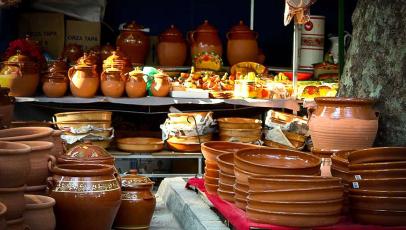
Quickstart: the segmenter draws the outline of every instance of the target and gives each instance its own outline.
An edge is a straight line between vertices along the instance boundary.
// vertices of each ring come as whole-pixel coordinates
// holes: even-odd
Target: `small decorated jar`
[[[147,91],[146,87],[147,87],[146,83],[144,80],[144,75],[142,71],[140,69],[136,68],[136,69],[128,73],[128,77],[126,82],[126,86],[125,86],[128,97],[134,98],[143,97],[145,96]]]

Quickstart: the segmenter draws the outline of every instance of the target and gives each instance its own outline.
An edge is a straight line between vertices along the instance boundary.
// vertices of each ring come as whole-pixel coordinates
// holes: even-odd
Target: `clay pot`
[[[98,75],[96,71],[96,65],[90,66],[81,65],[75,66],[70,68],[68,72],[68,76],[70,80],[70,89],[73,96],[88,98],[95,96],[97,91],[99,87],[99,79]]]
[[[116,97],[121,97],[123,94],[125,89],[126,79],[125,77],[119,69],[113,68],[109,68],[102,72],[101,77],[101,87],[102,93],[106,96],[113,97],[118,98]]]
[[[151,192],[154,184],[149,178],[137,175],[137,170],[130,170],[130,174],[128,174],[122,177],[122,202],[114,223],[114,228],[119,229],[148,229],[153,215],[156,204],[156,200],[154,196]]]
[[[147,91],[146,88],[146,83],[143,79],[144,75],[141,70],[137,69],[134,70],[127,74],[129,75],[128,76],[127,81],[125,86],[127,95],[128,97],[133,98],[143,97],[145,96]]]
[[[59,75],[59,77],[58,78],[55,74],[51,77],[46,77],[42,78],[42,89],[44,93],[47,97],[63,97],[66,93],[68,86],[68,79],[63,75]]]
[[[374,103],[372,99],[349,98],[316,97],[315,99],[317,107],[310,117],[309,126],[311,136],[313,143],[315,149],[332,150],[346,150],[361,149],[371,147],[375,139],[378,127],[378,119],[375,112],[372,107]]]
[[[62,59],[58,59],[54,61],[51,61],[48,66],[47,72],[46,74],[63,73],[67,74],[66,73],[67,69],[67,63]]]
[[[248,199],[248,203],[247,207],[254,209],[267,211],[272,212],[287,212],[310,213],[315,213],[336,212],[340,212],[343,207],[343,197],[338,199],[331,200],[313,201],[260,201],[252,200]]]
[[[25,209],[25,203],[24,196],[25,186],[20,186],[22,187],[10,188],[0,188],[0,202],[4,204],[7,208],[7,211],[5,215],[5,219],[7,220],[11,220],[16,219],[22,217],[24,209]]]
[[[44,141],[51,141],[51,143],[53,139],[52,136],[51,136],[54,130],[52,128],[44,127],[20,127],[16,128],[13,128],[0,130],[0,141],[29,141],[33,140]]]
[[[262,128],[262,121],[258,119],[245,118],[233,117],[224,117],[226,118],[221,118],[217,119],[220,129],[258,129]]]
[[[353,194],[349,195],[349,196],[352,208],[357,209],[379,210],[406,210],[406,197],[393,197],[373,196],[351,195]]]
[[[249,144],[237,143],[233,142],[215,141],[212,141],[204,143],[201,146],[201,150],[204,157],[207,161],[213,162],[217,162],[216,157],[221,154],[229,153],[233,153],[241,149],[246,148],[253,147],[254,145]]]
[[[265,178],[261,178],[249,177],[248,179],[250,192],[251,191],[277,190],[282,189],[301,189],[322,187],[335,186],[341,185],[341,178],[329,177],[312,176],[290,175],[282,175],[278,176],[268,176]]]
[[[81,46],[77,44],[67,44],[64,49],[62,54],[62,58],[63,57],[67,58],[68,63],[74,63],[83,55],[83,51]]]
[[[365,196],[370,196],[389,197],[406,197],[406,190],[400,191],[393,191],[389,189],[379,190],[374,190],[360,189],[356,188],[358,189],[349,189],[349,193],[352,195]]]
[[[49,175],[48,170],[47,162],[51,153],[51,151],[55,145],[51,142],[41,141],[22,141],[18,143],[22,143],[31,147],[31,152],[27,155],[29,156],[30,166],[31,170],[28,176],[26,184],[29,186],[35,186],[46,185],[46,180]]]
[[[109,44],[111,43],[107,43],[101,47],[100,52],[100,56],[102,60],[103,60],[107,59],[111,54],[112,56],[113,51],[115,50],[114,47]]]
[[[226,35],[228,40],[227,45],[227,58],[230,66],[231,66],[240,62],[258,62],[258,44],[256,40],[258,36],[258,34],[252,30],[241,21],[240,21],[238,25],[233,26],[230,31]]]
[[[219,188],[217,191],[217,193],[221,199],[225,200],[226,201],[230,201],[228,202],[234,203],[234,193],[232,192],[223,190]]]
[[[209,168],[210,169],[220,170],[220,169],[217,164],[209,161],[205,160],[205,167]]]
[[[370,163],[381,162],[389,162],[406,161],[406,147],[378,147],[374,148],[370,148],[354,151],[349,154],[348,159],[349,163],[352,164]]]
[[[6,224],[7,226],[6,230],[31,230],[31,229],[28,225],[24,223],[24,219],[22,218],[17,218],[19,219],[8,220]]]
[[[159,42],[157,48],[158,60],[160,65],[165,66],[181,66],[185,63],[187,52],[187,46],[181,32],[172,24],[167,30],[160,34],[159,38]]]
[[[144,153],[161,151],[163,149],[164,145],[164,141],[161,141],[163,140],[159,138],[139,137],[130,137],[128,138],[124,138],[116,139],[118,149],[129,152],[139,152]]]
[[[218,184],[219,178],[217,177],[209,177],[211,176],[204,175],[203,178],[205,183],[214,184]]]
[[[124,54],[128,57],[133,65],[143,65],[148,54],[149,50],[149,37],[142,31],[143,27],[135,23],[135,21],[133,21],[124,25],[122,30],[116,41],[116,46],[120,48]]]
[[[220,171],[216,169],[213,169],[207,168],[207,165],[205,168],[205,175],[211,177],[215,178],[219,178],[219,173]]]
[[[54,144],[54,148],[52,150],[52,155],[57,156],[63,154],[64,154],[65,150],[65,146],[64,142],[61,137],[62,131],[60,130],[53,130],[52,137],[53,141],[52,141]]]
[[[19,143],[9,142],[0,141],[0,188],[12,188],[22,186],[26,183],[28,177],[30,172],[30,165],[29,154],[31,150],[30,146],[23,144]]]
[[[207,192],[207,193],[212,194],[212,195],[217,194],[218,186],[218,184],[214,184],[204,183],[205,188]]]
[[[221,57],[222,55],[222,46],[220,38],[219,38],[217,29],[208,22],[208,20],[205,20],[203,24],[197,27],[196,30],[191,32],[189,37],[191,41],[191,54],[192,58],[197,55],[199,55],[205,52],[209,53],[213,52]]]
[[[388,179],[383,178],[377,179],[379,178],[375,178],[373,179],[365,179],[354,181],[351,183],[353,188],[356,188],[366,190],[385,191],[383,190],[396,191],[406,191],[406,178],[386,178]]]
[[[150,90],[153,96],[160,97],[166,97],[169,93],[171,88],[171,84],[168,75],[161,73],[163,74],[156,74],[155,73],[153,82],[152,82]]]
[[[55,200],[52,197],[33,195],[25,195],[25,209],[23,217],[24,217],[24,223],[28,225],[31,230],[54,230],[56,225],[55,216],[53,210],[55,204]]]
[[[222,154],[218,156],[217,157],[217,163],[221,171],[222,172],[230,175],[234,175],[234,154],[232,153],[228,153],[226,154]]]
[[[57,229],[91,229],[110,230],[120,205],[121,201],[121,190],[118,182],[114,175],[114,170],[113,166],[97,164],[67,164],[50,167],[50,171],[53,173],[53,177],[48,179],[48,183],[51,191],[50,196],[55,199],[56,203],[54,208],[56,219]]]
[[[235,176],[226,174],[221,171],[219,174],[219,183],[227,184],[230,185],[234,185],[235,181]]]
[[[0,202],[0,229],[6,229],[6,225],[5,214],[7,210],[7,208],[4,204]]]

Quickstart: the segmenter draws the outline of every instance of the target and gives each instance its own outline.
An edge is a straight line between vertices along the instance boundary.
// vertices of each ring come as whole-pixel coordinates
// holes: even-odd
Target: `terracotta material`
[[[78,129],[84,126],[90,125],[91,126],[94,128],[105,129],[111,128],[111,121],[106,120],[96,121],[98,120],[91,121],[81,120],[77,120],[79,121],[65,122],[55,122],[55,123],[58,128],[63,130],[64,129],[74,128]]]
[[[232,192],[226,191],[219,188],[217,191],[217,193],[221,199],[222,199],[229,202],[234,203],[234,193]]]
[[[406,224],[406,211],[384,210],[379,210],[357,209],[352,209],[351,212],[352,219],[358,223],[374,225],[393,226],[405,226]]]
[[[69,64],[70,63],[75,63],[77,59],[78,59],[83,55],[83,51],[81,46],[77,44],[67,44],[64,49],[62,54],[62,58],[63,57],[67,58]]]
[[[79,65],[70,68],[68,72],[68,76],[70,80],[70,89],[73,96],[88,98],[95,96],[97,91],[99,87],[99,77],[96,71],[96,65],[90,66],[79,66]]]
[[[126,88],[126,92],[128,96],[128,97],[133,98],[143,97],[145,96],[147,91],[146,87],[146,83],[143,79],[144,75],[142,71],[138,69],[136,69],[130,72],[129,72],[125,88]]]
[[[209,161],[205,160],[205,164],[207,168],[218,170],[220,170],[220,169],[217,164],[214,163]]]
[[[24,219],[22,218],[17,218],[19,219],[8,220],[6,224],[7,226],[6,230],[31,230],[31,229],[28,225],[24,223]]]
[[[230,129],[220,128],[220,135],[222,136],[239,137],[248,137],[246,136],[253,137],[257,137],[257,139],[260,139],[262,128],[258,127],[260,128],[250,129]]]
[[[234,117],[228,117],[224,118],[221,118],[217,119],[220,129],[258,129],[262,128],[262,121],[257,119],[244,118]]]
[[[113,50],[114,52],[114,47],[109,44],[111,43],[107,43],[101,47],[100,52],[100,56],[102,60],[108,59],[107,58],[111,55],[112,55]]]
[[[151,192],[154,184],[149,178],[137,175],[137,170],[130,170],[130,174],[126,175],[122,177],[122,202],[118,213],[117,214],[114,224],[114,229],[148,229],[153,215],[156,204],[156,200],[154,196]]]
[[[349,189],[349,193],[352,195],[363,196],[371,196],[390,197],[406,197],[406,190],[400,191],[393,191],[389,189],[381,190],[373,190],[355,189]]]
[[[217,177],[211,177],[207,175],[203,175],[205,176],[203,178],[205,183],[212,184],[218,184],[219,178]]]
[[[223,173],[228,174],[234,176],[234,154],[232,153],[225,153],[227,154],[222,154],[216,157],[218,166]]]
[[[290,175],[312,175],[320,173],[321,159],[313,155],[298,151],[282,149],[274,149],[266,147],[258,147],[256,148],[242,149],[235,153],[234,158],[234,162],[235,166],[243,170],[253,173],[269,175],[287,174]]]
[[[265,177],[268,175],[262,174],[252,173],[241,169],[237,167],[234,167],[235,182],[238,183],[243,184],[247,186],[249,185],[248,178],[251,177]]]
[[[349,168],[351,171],[360,170],[370,170],[389,169],[401,169],[406,168],[406,161],[393,161],[391,162],[381,162],[371,163],[351,164],[350,163]]]
[[[240,21],[238,25],[233,26],[230,31],[226,35],[228,40],[227,45],[227,58],[230,66],[231,66],[240,62],[249,61],[254,62],[258,62],[258,45],[256,40],[258,36],[258,34],[252,30],[241,21]]]
[[[233,153],[241,149],[251,147],[255,145],[246,144],[242,143],[227,142],[221,141],[209,141],[211,142],[202,143],[201,147],[201,151],[207,161],[217,162],[216,157],[221,154],[229,153]]]
[[[196,143],[180,143],[167,141],[167,146],[168,144],[169,149],[176,151],[183,152],[199,152],[200,150],[200,144]]]
[[[247,205],[247,201],[244,199],[234,197],[234,203],[236,207],[245,211]]]
[[[67,164],[51,167],[50,170],[53,174],[53,177],[49,179],[49,184],[51,192],[50,196],[55,199],[56,203],[54,210],[56,218],[57,229],[111,229],[121,202],[121,190],[117,179],[113,176],[114,170],[113,166],[97,164]],[[85,221],[77,221],[79,220],[87,220]]]
[[[390,197],[374,196],[370,196],[354,195],[350,194],[349,196],[352,208],[357,209],[381,210],[406,210],[406,197]]]
[[[212,117],[213,113],[214,112],[188,112],[186,113],[168,113],[168,118],[171,124],[190,124],[192,121],[194,125],[194,120],[196,120],[197,125],[198,125],[205,122],[207,118],[208,117]]]
[[[404,161],[406,161],[406,147],[379,147],[375,148],[370,148],[354,151],[348,156],[348,161],[349,159],[350,164],[371,163],[378,162]]]
[[[56,122],[65,122],[82,120],[83,121],[92,121],[96,120],[103,121],[111,121],[112,117],[112,112],[108,111],[81,111],[77,112],[70,112],[58,113],[54,114],[54,115]]]
[[[44,93],[47,97],[61,97],[65,95],[67,91],[68,87],[68,82],[69,82],[67,78],[59,77],[57,78],[43,78],[42,81],[42,89]]]
[[[375,139],[378,127],[378,119],[372,107],[375,101],[369,99],[349,98],[335,98],[319,97],[315,99],[317,106],[316,110],[312,114],[309,121],[309,128],[313,143],[315,149],[336,150],[346,150],[359,149],[371,147]]]
[[[235,188],[236,192],[240,192],[240,193],[245,195],[248,196],[249,189],[249,185],[247,184],[242,184],[238,182],[237,181],[234,185],[234,190]]]
[[[5,219],[7,220],[11,220],[16,219],[22,217],[25,206],[24,194],[25,186],[20,186],[22,187],[10,188],[0,188],[0,202],[4,204],[7,208],[7,211],[5,215]]]
[[[57,163],[58,164],[79,164],[83,163],[100,164],[110,165],[114,167],[114,157],[109,154],[105,149],[93,144],[89,142],[84,142],[86,143],[79,144],[69,149],[69,150],[66,154],[60,155],[56,158],[52,157],[50,158],[53,164]]]
[[[197,27],[196,30],[191,32],[189,37],[191,42],[191,54],[192,58],[196,55],[206,52],[208,53],[213,52],[220,56],[221,58],[222,54],[222,46],[220,38],[219,38],[217,29],[208,22],[208,20],[205,20],[203,24]]]
[[[232,136],[220,134],[219,139],[220,141],[229,142],[236,142],[245,143],[249,144],[254,143],[261,139],[260,135],[254,136],[241,136],[235,137],[237,136]]]
[[[126,78],[119,69],[115,68],[108,68],[101,73],[101,88],[103,95],[116,98],[122,96],[124,92],[126,83]]]
[[[40,185],[36,186],[26,186],[25,191],[24,193],[29,195],[46,195],[44,196],[48,195],[47,189],[47,185]]]
[[[365,179],[353,181],[351,184],[353,188],[357,188],[365,190],[376,190],[381,191],[385,190],[392,191],[406,191],[406,178],[374,178],[372,179]]]
[[[258,192],[250,191],[248,197],[249,200],[264,201],[319,201],[339,199],[343,198],[343,185],[339,185],[337,186],[319,187],[315,188],[297,189],[275,190],[260,191]]]
[[[161,73],[163,74],[156,74],[155,73],[153,82],[152,82],[150,90],[153,96],[160,97],[166,97],[169,93],[171,88],[171,84],[168,75]]]
[[[340,169],[336,168],[333,166],[332,165],[330,169],[332,176],[336,177],[341,178],[343,179],[343,183],[350,183],[348,182],[354,179],[354,178],[352,174],[348,171],[344,171]]]
[[[289,212],[310,213],[319,213],[334,212],[336,213],[341,211],[343,207],[343,198],[333,200],[311,201],[262,201],[252,200],[248,199],[248,208],[272,212]]]
[[[218,186],[219,184],[219,189],[224,191],[227,192],[232,192],[233,197],[234,195],[234,184],[227,184],[220,182],[220,181],[219,179]]]
[[[169,28],[159,35],[159,42],[157,48],[157,52],[159,64],[163,66],[181,66],[185,63],[187,52],[187,46],[181,32],[172,24]]]
[[[210,141],[212,138],[212,134],[210,133],[207,134],[199,136],[172,136],[170,135],[168,139],[165,141],[175,143],[196,144],[203,143]],[[200,145],[199,146],[200,148]]]
[[[234,185],[235,181],[235,176],[226,174],[221,171],[219,174],[219,182],[222,183],[229,185]]]
[[[162,150],[164,142],[160,139],[156,138],[140,137],[134,137],[132,138],[123,138],[117,139],[117,147],[120,149],[124,151],[135,152],[156,152]]]
[[[143,26],[136,24],[134,20],[132,22],[125,24],[120,32],[120,34],[117,38],[116,42],[116,46],[120,48],[124,54],[128,57],[133,65],[143,65],[149,51],[149,38],[142,30]]]
[[[206,168],[208,167],[206,165],[205,170],[205,175],[210,176],[208,177],[219,178],[219,170],[215,169]]]
[[[30,172],[30,161],[29,154],[31,150],[30,146],[24,144],[11,142],[0,141],[0,188],[11,188],[23,186],[27,182],[27,178]]]
[[[312,176],[288,175],[282,175],[280,176],[267,176],[266,178],[262,178],[248,177],[249,189],[252,191],[277,190],[284,189],[302,189],[333,186],[341,185],[341,178],[331,177]]]
[[[18,128],[13,128],[0,130],[0,141],[17,141],[36,140],[40,140],[47,141],[51,140],[51,137],[53,130],[52,128],[44,127],[20,127]]]
[[[331,155],[331,161],[333,166],[338,169],[344,171],[349,171],[349,164],[348,157],[351,152],[347,151],[338,151],[340,152],[336,152]]]
[[[256,222],[283,226],[305,228],[309,228],[336,224],[340,220],[341,216],[341,211],[337,212],[317,213],[309,213],[287,212],[272,212],[260,210],[249,208],[247,208],[247,218]]]
[[[6,229],[6,225],[5,214],[7,210],[7,208],[4,204],[0,202],[0,229],[4,229],[2,230]]]
[[[204,185],[206,189],[206,191],[210,194],[217,194],[218,184],[213,184],[205,183]]]
[[[53,208],[55,204],[55,200],[52,197],[33,195],[25,195],[25,209],[23,217],[24,219],[24,223],[30,227],[30,230],[54,230],[56,225],[55,217],[54,213]]]
[[[386,178],[405,178],[406,176],[406,169],[387,169],[385,170],[364,170],[350,171],[350,172],[353,176],[354,179],[367,179]]]

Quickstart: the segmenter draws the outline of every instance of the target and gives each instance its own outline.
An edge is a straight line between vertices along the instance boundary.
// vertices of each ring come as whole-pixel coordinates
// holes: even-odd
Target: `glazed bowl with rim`
[[[220,170],[219,177],[219,182],[223,183],[224,184],[230,185],[234,185],[235,181],[235,177],[234,175],[230,175],[226,174],[221,171]]]
[[[247,218],[253,221],[260,223],[265,223],[275,225],[285,226],[289,227],[308,228],[323,226],[331,225],[335,224],[340,221],[341,215],[341,211],[337,212],[315,213],[310,213],[288,212],[273,212],[255,209],[248,207],[246,209]]]
[[[204,156],[204,158],[208,161],[217,163],[216,157],[219,155],[227,153],[233,153],[241,149],[254,146],[254,145],[242,143],[235,142],[221,141],[210,141],[201,144],[201,151]]]
[[[350,151],[337,151],[339,152],[335,152],[331,157],[331,161],[333,166],[343,171],[349,171],[349,167],[348,155],[352,152]]]
[[[332,186],[314,188],[298,189],[271,190],[259,191],[249,191],[248,199],[258,201],[314,201],[331,200],[338,199],[342,198],[344,193],[344,189],[342,185]]]
[[[375,225],[390,226],[405,226],[406,224],[406,212],[405,210],[401,211],[389,210],[382,210],[360,209],[353,209],[355,208],[351,209],[351,216],[354,221],[358,223],[365,224]]]
[[[290,175],[282,175],[278,176],[269,176],[265,178],[257,177],[248,177],[249,186],[249,190],[252,191],[277,190],[282,189],[291,189],[314,188],[321,187],[334,186],[341,185],[341,178],[333,177],[312,176]]]
[[[336,212],[342,211],[343,205],[343,197],[338,199],[331,200],[313,201],[260,201],[248,199],[248,207],[254,209],[267,211],[274,212],[289,212],[312,213]]]
[[[212,169],[205,167],[205,176],[208,176],[214,178],[219,178],[219,170],[213,169]]]
[[[258,119],[247,118],[235,117],[226,117],[217,119],[220,129],[255,129],[262,128],[262,121]]]
[[[366,163],[381,162],[402,161],[406,161],[406,147],[376,147],[374,148],[370,148],[354,151],[348,156],[349,163],[352,164]]]
[[[382,190],[372,190],[354,189],[349,189],[349,193],[352,195],[363,196],[372,196],[391,197],[406,197],[406,190],[400,191]]]
[[[218,184],[219,179],[214,177],[209,177],[211,176],[204,175],[203,178],[205,183],[212,184]]]
[[[217,194],[218,185],[217,184],[213,184],[205,183],[204,185],[207,192],[207,193],[212,194]]]
[[[234,201],[234,193],[226,190],[223,190],[219,188],[217,191],[217,193],[221,199],[222,199],[226,201],[231,202],[233,203]]]
[[[17,127],[19,128],[14,128],[4,129],[0,130],[0,141],[18,141],[37,140],[42,140],[46,141],[50,140],[52,134],[54,130],[52,128],[44,127]]]
[[[362,179],[367,179],[386,178],[406,178],[406,169],[386,169],[382,170],[362,170],[350,171],[350,172],[355,180]]]
[[[199,152],[200,150],[200,144],[196,143],[182,143],[167,141],[168,148],[175,151],[184,152]]]
[[[388,210],[401,210],[406,211],[406,197],[394,197],[374,196],[370,196],[354,195],[350,194],[349,197],[351,204],[351,208],[357,209]]]
[[[234,165],[240,169],[253,173],[269,175],[313,175],[321,172],[320,171],[321,159],[313,155],[298,151],[285,149],[280,149],[265,147],[259,147],[255,148],[250,148],[237,151],[234,156]]]
[[[30,163],[30,155],[32,148],[28,145],[22,143],[5,141],[0,141],[0,188],[13,188],[25,185],[27,182],[30,175],[31,166]],[[46,164],[46,158],[45,161]]]
[[[235,189],[237,193],[238,192],[243,193],[248,195],[249,190],[249,186],[247,185],[236,182],[234,185],[234,191]]]
[[[261,137],[260,135],[252,136],[235,136],[225,135],[221,133],[219,135],[219,140],[222,141],[229,142],[242,143],[251,144],[256,142],[261,139]]]
[[[349,181],[355,180],[352,174],[348,171],[344,171],[340,169],[339,169],[332,165],[330,169],[331,173],[333,177],[337,177],[342,178],[344,184],[345,183],[349,183]]]
[[[365,190],[375,190],[382,191],[386,190],[391,191],[406,191],[406,178],[375,178],[373,179],[364,179],[352,181],[351,184],[352,188],[360,189]]]
[[[406,161],[393,161],[391,162],[383,162],[365,163],[353,164],[349,164],[349,170],[353,171],[362,170],[376,170],[395,169],[402,169],[406,168]]]
[[[217,163],[221,171],[228,174],[233,175],[234,175],[234,154],[232,153],[225,153],[227,154],[223,154],[219,155],[216,157]]]

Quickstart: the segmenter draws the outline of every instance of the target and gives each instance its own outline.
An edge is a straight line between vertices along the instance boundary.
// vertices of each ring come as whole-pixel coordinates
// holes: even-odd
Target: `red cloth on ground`
[[[213,205],[221,214],[225,219],[229,221],[232,226],[237,230],[249,230],[251,227],[261,229],[283,230],[287,230],[298,229],[296,228],[279,226],[275,225],[257,223],[252,221],[247,218],[245,212],[237,207],[233,204],[229,202],[223,200],[217,195],[208,194],[204,186],[204,180],[199,178],[192,178],[188,180],[186,186],[187,188],[191,186],[195,187],[206,194],[207,197]],[[343,217],[341,221],[335,225],[330,226],[313,228],[313,229],[326,230],[366,230],[389,229],[394,229],[394,227],[385,227],[369,225],[365,225],[355,224],[351,222],[348,218]],[[406,229],[406,227],[396,227],[397,230],[402,229]]]

